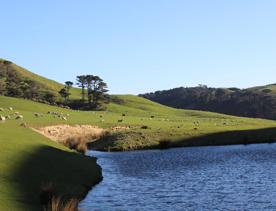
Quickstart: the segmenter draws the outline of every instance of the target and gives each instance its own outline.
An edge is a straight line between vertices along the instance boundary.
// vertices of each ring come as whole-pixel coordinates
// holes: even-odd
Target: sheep
[[[5,110],[2,108],[0,108],[0,111],[3,112]]]
[[[123,121],[123,119],[119,119],[118,122],[118,123],[122,123]]]
[[[10,109],[8,110],[13,111],[13,108],[11,107],[8,108]]]
[[[4,118],[8,119],[11,119],[10,115],[8,115]]]
[[[19,112],[15,112],[14,115],[19,115]]]
[[[149,129],[149,127],[145,125],[141,126],[141,129]]]
[[[34,113],[35,118],[36,117],[37,117],[41,116],[37,113]]]
[[[63,120],[67,121],[67,118],[66,117],[62,117],[62,121]]]
[[[124,114],[123,112],[122,116],[126,116],[125,112]]]
[[[27,125],[24,121],[23,123],[20,124],[21,127],[25,127],[26,129]]]
[[[15,117],[17,118],[15,119],[23,119],[23,115],[19,115]]]
[[[1,115],[0,117],[0,121],[5,121],[7,119],[5,117]]]

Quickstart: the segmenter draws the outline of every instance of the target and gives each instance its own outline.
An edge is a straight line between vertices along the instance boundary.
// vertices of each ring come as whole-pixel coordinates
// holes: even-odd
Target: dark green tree
[[[44,97],[44,101],[45,100],[50,103],[52,104],[56,102],[56,95],[54,93],[47,91],[44,93],[43,99]]]
[[[104,102],[108,99],[107,92],[108,92],[107,85],[99,76],[94,76],[93,79],[92,83],[92,87],[91,91],[93,98],[92,102],[93,106],[97,108],[98,107],[100,106],[100,102],[102,101]]]
[[[86,76],[84,75],[79,75],[81,76],[77,76],[77,82],[78,88],[79,86],[82,90],[81,94],[82,96],[82,100],[84,103],[85,99],[85,90],[86,80]]]
[[[73,82],[69,81],[66,81],[65,83],[65,87],[68,91],[69,92],[73,85]]]
[[[67,101],[70,95],[70,94],[66,88],[62,88],[59,92],[59,94],[63,99],[64,97],[65,101]]]
[[[85,78],[85,84],[87,89],[87,93],[88,103],[91,104],[92,104],[93,95],[92,88],[95,76],[91,75],[86,75]]]

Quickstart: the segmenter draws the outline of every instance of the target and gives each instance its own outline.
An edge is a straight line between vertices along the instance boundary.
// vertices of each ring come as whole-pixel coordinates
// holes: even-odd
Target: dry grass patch
[[[77,140],[78,139],[80,139],[82,143],[83,142],[88,142],[99,138],[103,135],[106,130],[105,129],[90,125],[57,125],[53,126],[49,126],[38,128],[33,128],[33,130],[47,137],[52,140],[56,141],[60,143],[65,144],[69,141],[68,140],[73,138]]]
[[[78,211],[78,206],[79,200],[75,199],[71,199],[65,202],[60,199],[62,198],[54,197],[51,201],[50,208],[46,211]]]

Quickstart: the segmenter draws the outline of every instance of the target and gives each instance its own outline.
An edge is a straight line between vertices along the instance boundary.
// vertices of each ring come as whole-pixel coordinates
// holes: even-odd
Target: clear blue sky
[[[103,0],[46,0],[42,1],[34,0],[0,0],[1,6],[0,18],[1,22],[0,31],[1,44],[0,49],[0,57],[8,59],[37,73],[60,82],[68,80],[74,81],[76,75],[89,73],[100,75],[109,85],[111,93],[134,94],[183,86],[194,86],[200,84],[216,87],[225,87],[234,86],[243,88],[263,84],[276,83],[276,0],[270,0]]]

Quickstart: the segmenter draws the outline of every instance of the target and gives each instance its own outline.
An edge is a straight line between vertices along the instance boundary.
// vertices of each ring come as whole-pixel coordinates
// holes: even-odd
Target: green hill
[[[39,197],[42,185],[46,183],[53,183],[58,194],[64,196],[81,198],[87,189],[101,180],[101,172],[94,159],[80,154],[70,150],[61,145],[56,143],[33,131],[30,127],[37,127],[61,124],[87,124],[109,129],[115,127],[126,128],[118,131],[109,131],[104,137],[91,143],[90,146],[99,150],[127,150],[206,145],[241,144],[271,142],[276,140],[276,122],[268,120],[237,117],[215,113],[171,108],[140,97],[129,95],[113,95],[106,111],[76,111],[48,105],[18,98],[0,96],[0,115],[12,117],[4,121],[0,121],[0,210],[40,210]],[[60,84],[36,75],[14,65],[14,69],[19,68],[18,72],[22,71],[22,77],[30,77],[40,83],[42,88],[55,91],[59,88]],[[69,114],[66,121],[48,114],[48,111]],[[15,119],[15,112],[19,112],[23,119]],[[41,113],[41,117],[36,117],[34,113]]]
[[[202,110],[222,113],[227,114],[240,116],[257,118],[276,119],[276,84],[272,84],[270,85],[254,87],[246,89],[230,88],[211,88],[206,86],[190,87],[185,88],[181,87],[173,89],[144,94],[140,95],[153,101],[169,106],[177,108],[188,109]]]

